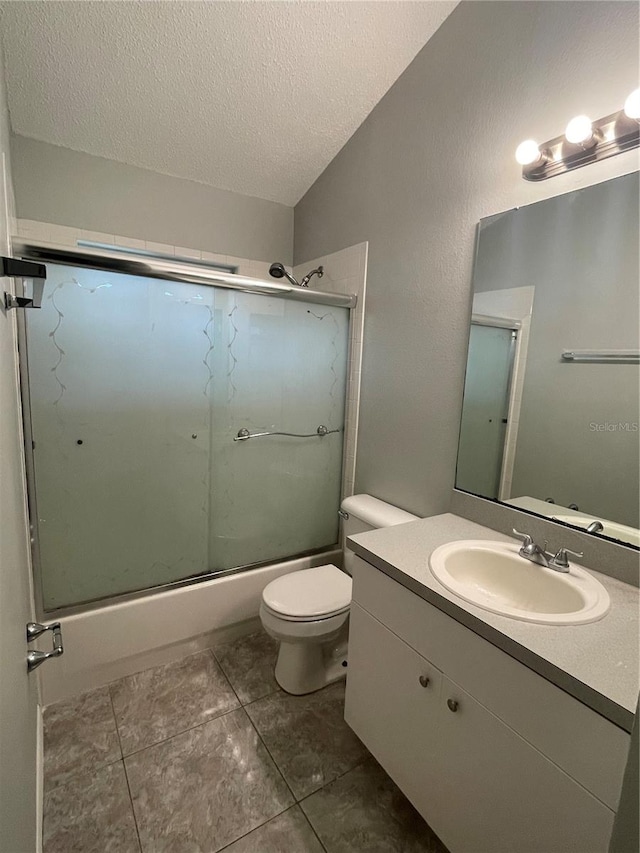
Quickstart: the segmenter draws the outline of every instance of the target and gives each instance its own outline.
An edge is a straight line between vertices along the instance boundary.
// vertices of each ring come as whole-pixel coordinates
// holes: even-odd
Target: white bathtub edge
[[[60,619],[65,653],[42,668],[42,701],[45,706],[150,667],[163,664],[259,628],[259,607],[262,591],[268,582],[286,573],[338,560],[341,553],[337,550],[316,556],[281,562],[264,567],[138,598]]]

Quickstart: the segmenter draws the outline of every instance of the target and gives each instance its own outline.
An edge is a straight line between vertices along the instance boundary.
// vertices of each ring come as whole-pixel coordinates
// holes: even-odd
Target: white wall
[[[281,204],[213,188],[207,185],[165,175],[92,155],[14,135],[11,141],[14,182],[18,216],[22,219],[43,221],[59,225],[197,249],[254,260],[278,260],[285,264],[292,263],[293,229],[293,209]]]
[[[476,223],[485,216],[632,171],[639,166],[635,151],[538,184],[523,181],[513,155],[519,141],[534,136],[542,141],[560,134],[571,116],[584,112],[599,118],[621,107],[628,93],[638,86],[638,5],[622,2],[461,2],[296,207],[294,264],[367,240],[369,244],[361,413],[355,490],[370,493],[422,516],[448,509],[454,478],[471,298],[472,265]]]
[[[0,849],[19,853],[35,850],[38,842],[36,821],[37,803],[36,749],[38,716],[37,701],[37,675],[26,676],[26,623],[31,617],[31,579],[28,549],[21,421],[19,407],[16,332],[16,311],[4,310],[4,290],[14,291],[11,279],[0,277],[0,431]],[[13,230],[14,207],[9,152],[9,128],[0,51],[0,256],[10,256],[10,236]]]

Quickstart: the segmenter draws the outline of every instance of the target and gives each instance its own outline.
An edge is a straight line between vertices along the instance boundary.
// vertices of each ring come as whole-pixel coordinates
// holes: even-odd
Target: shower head
[[[323,275],[323,265],[307,273],[299,283],[294,276],[287,272],[283,264],[278,262],[275,262],[270,265],[269,274],[273,277],[278,279],[285,277],[294,285],[306,288],[313,275],[317,275],[321,278]]]
[[[269,270],[269,274],[273,277],[279,279],[285,277],[293,284],[300,287],[300,284],[292,275],[288,273],[283,264],[278,262],[271,263]]]
[[[280,263],[276,262],[270,266],[269,273],[272,277],[276,278],[280,278],[284,277],[285,273],[284,266]]]

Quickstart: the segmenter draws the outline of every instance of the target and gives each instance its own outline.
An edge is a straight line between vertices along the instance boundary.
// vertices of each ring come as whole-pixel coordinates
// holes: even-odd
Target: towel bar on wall
[[[635,364],[640,363],[640,350],[566,350],[562,352],[562,361],[572,362],[630,363]]]

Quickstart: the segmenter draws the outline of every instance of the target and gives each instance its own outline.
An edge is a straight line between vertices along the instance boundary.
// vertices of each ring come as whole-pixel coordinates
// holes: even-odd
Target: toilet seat
[[[280,619],[305,622],[327,619],[348,611],[350,607],[352,582],[350,577],[332,564],[292,572],[268,583],[263,592],[262,601],[265,608]]]
[[[280,612],[271,608],[262,601],[262,608],[275,617],[283,621],[289,622],[312,623],[316,623],[325,622],[335,617],[349,612],[350,606],[319,616],[291,616]]]

